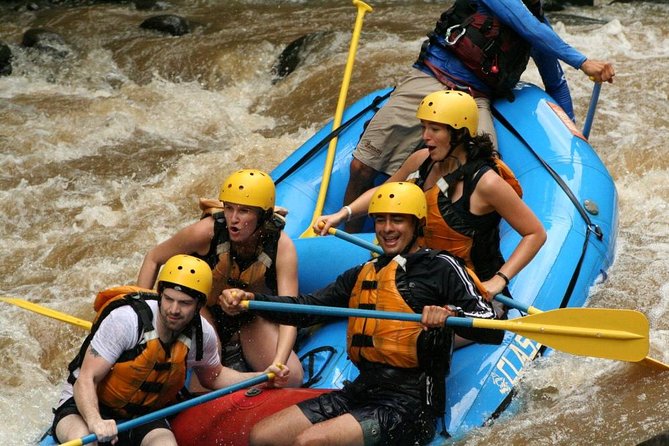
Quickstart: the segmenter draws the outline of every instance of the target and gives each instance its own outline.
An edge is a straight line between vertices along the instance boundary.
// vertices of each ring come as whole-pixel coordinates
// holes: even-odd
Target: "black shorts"
[[[421,392],[405,392],[399,381],[394,384],[369,377],[360,377],[353,382],[347,382],[343,389],[324,394],[318,397],[298,403],[299,407],[311,423],[317,423],[349,413],[359,422],[362,428],[365,445],[410,445],[427,443],[434,437],[436,421],[432,410],[424,406]]]
[[[150,431],[160,428],[171,429],[168,421],[165,418],[146,423],[124,432],[118,433],[119,442],[116,444],[132,446],[140,446],[143,439]],[[54,418],[51,429],[51,432],[54,438],[59,444],[63,442],[56,437],[56,426],[63,418],[69,415],[80,415],[73,397],[71,397],[62,404],[58,408],[54,409]],[[101,415],[103,419],[114,419],[115,417],[107,410],[101,409]],[[98,443],[101,444],[112,444],[110,443]]]

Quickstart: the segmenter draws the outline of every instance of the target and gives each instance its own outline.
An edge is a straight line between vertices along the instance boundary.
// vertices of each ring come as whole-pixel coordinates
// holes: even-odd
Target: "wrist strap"
[[[498,271],[494,274],[502,278],[505,282],[506,286],[508,286],[510,281],[508,277],[503,273],[500,271]]]
[[[346,210],[348,214],[347,219],[346,221],[348,222],[351,220],[352,216],[352,210],[350,206],[346,205],[344,205],[343,208],[344,209]]]

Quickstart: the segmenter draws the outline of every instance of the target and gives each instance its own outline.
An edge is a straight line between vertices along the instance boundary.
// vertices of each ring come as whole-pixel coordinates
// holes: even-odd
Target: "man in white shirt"
[[[100,442],[119,442],[125,445],[177,445],[176,440],[166,419],[149,422],[119,435],[116,420],[133,418],[158,410],[175,402],[179,391],[184,386],[188,369],[192,369],[202,384],[211,389],[223,388],[249,378],[271,372],[275,374],[275,385],[285,384],[289,370],[285,366],[273,365],[263,372],[241,373],[221,365],[216,334],[212,326],[198,314],[211,289],[212,277],[211,270],[205,262],[192,256],[176,255],[166,262],[158,278],[158,293],[134,287],[121,287],[101,292],[96,301],[97,316],[90,334],[85,340],[79,353],[69,366],[70,375],[62,391],[59,405],[56,409],[52,431],[57,441],[65,442],[94,433]]]

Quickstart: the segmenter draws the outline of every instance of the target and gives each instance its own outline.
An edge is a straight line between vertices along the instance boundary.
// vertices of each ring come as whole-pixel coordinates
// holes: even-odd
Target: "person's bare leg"
[[[302,432],[296,439],[295,444],[301,446],[320,446],[324,445],[333,446],[364,446],[364,439],[362,427],[351,414],[345,414],[338,417],[316,424]]]
[[[498,151],[498,143],[491,110],[490,100],[485,98],[475,98],[479,114],[478,133],[488,133],[493,143],[494,149]]]
[[[140,446],[177,446],[177,442],[175,437],[173,433],[168,429],[162,428],[158,428],[150,431],[143,439]]]
[[[353,158],[350,165],[350,175],[344,196],[344,201],[343,205],[349,204],[373,186],[373,181],[378,172],[355,158]],[[345,231],[352,233],[356,233],[361,231],[364,224],[364,216],[356,219],[353,219],[345,224]]]
[[[84,437],[90,434],[90,432],[87,425],[81,416],[76,414],[71,414],[61,419],[56,426],[56,436],[60,442],[66,442]]]
[[[304,431],[313,425],[295,404],[258,422],[253,428],[250,434],[249,443],[252,446],[263,446],[267,445],[286,446],[294,445],[297,437]]]
[[[260,317],[256,317],[249,323],[241,327],[240,332],[240,340],[245,360],[251,369],[255,371],[262,371],[271,365],[276,353],[279,331],[278,325]],[[297,387],[301,386],[303,379],[303,371],[302,366],[296,353],[292,350],[286,364],[290,371],[288,382],[286,387]]]

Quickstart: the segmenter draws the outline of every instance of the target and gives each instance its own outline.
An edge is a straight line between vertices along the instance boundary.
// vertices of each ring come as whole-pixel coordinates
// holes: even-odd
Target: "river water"
[[[251,167],[270,170],[334,114],[356,11],[349,1],[319,0],[172,0],[163,11],[141,11],[128,4],[101,4],[28,10],[17,2],[0,2],[0,37],[13,51],[13,75],[0,78],[0,266],[0,296],[23,298],[88,320],[92,318],[91,299],[100,288],[134,281],[145,251],[198,217],[197,197],[216,197],[219,182],[236,168]],[[620,225],[616,260],[606,282],[593,288],[589,306],[638,309],[648,316],[651,326],[651,356],[669,363],[669,159],[667,155],[669,78],[669,3],[635,2],[566,9],[549,15],[562,37],[589,56],[616,62],[616,84],[603,86],[591,141],[614,177],[620,197]],[[513,411],[457,443],[463,445],[633,445],[669,428],[669,375],[635,365],[556,353],[549,359],[536,360],[521,380]],[[33,444],[48,425],[67,364],[84,336],[83,330],[6,304],[0,304],[0,445]],[[377,88],[389,86],[404,75],[415,58],[421,42],[444,7],[444,2],[384,0],[366,15],[347,103]],[[273,84],[271,66],[288,43],[308,33],[312,37],[295,72]],[[65,40],[65,57],[20,47],[23,33],[30,28],[45,28],[59,33]],[[145,18],[166,12],[188,18],[194,31],[179,38],[139,28]],[[580,126],[585,115],[593,85],[579,72],[567,67]],[[535,68],[530,68],[523,79],[539,83]]]

